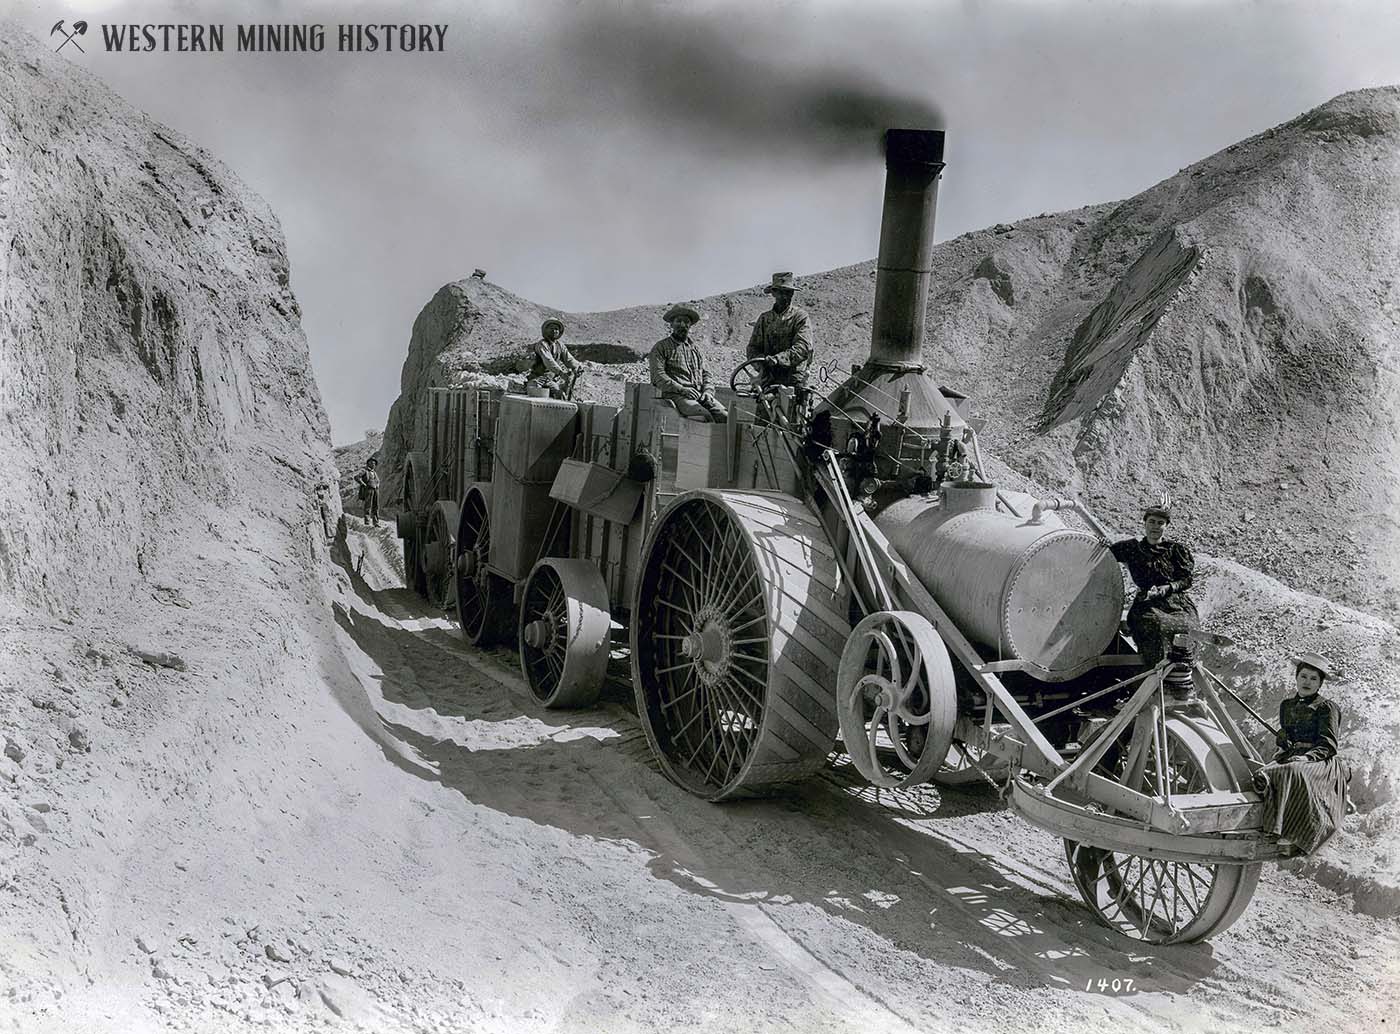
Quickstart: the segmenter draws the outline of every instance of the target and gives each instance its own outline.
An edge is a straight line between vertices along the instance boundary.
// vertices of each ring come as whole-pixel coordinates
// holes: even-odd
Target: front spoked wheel
[[[1076,889],[1100,922],[1133,939],[1156,944],[1180,943],[1202,940],[1228,927],[1243,912],[1254,892],[1262,866],[1173,861],[1119,852],[1066,840],[1065,849]],[[1173,796],[1240,789],[1240,779],[1226,759],[1233,746],[1213,721],[1179,715],[1165,720],[1165,738],[1154,720],[1152,732],[1141,731],[1129,742],[1131,731],[1105,755],[1098,772],[1150,795],[1167,788]]]

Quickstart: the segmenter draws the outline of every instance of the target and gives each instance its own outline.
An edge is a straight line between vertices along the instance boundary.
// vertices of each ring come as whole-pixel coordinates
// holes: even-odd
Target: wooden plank
[[[1150,858],[1191,862],[1242,864],[1279,858],[1278,848],[1270,839],[1261,837],[1226,837],[1165,832],[1161,830],[1145,830],[1131,820],[1085,812],[1083,808],[1039,792],[1019,779],[1013,780],[1011,802],[1015,810],[1032,823],[1068,839]]]
[[[1265,806],[1256,795],[1218,793],[1210,794],[1176,795],[1174,801],[1188,823],[1187,830],[1192,833],[1231,832],[1262,829]],[[1209,798],[1218,799],[1210,804],[1203,801]]]

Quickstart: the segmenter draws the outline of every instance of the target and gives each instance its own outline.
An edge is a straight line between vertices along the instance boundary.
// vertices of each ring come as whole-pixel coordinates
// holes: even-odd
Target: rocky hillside
[[[275,520],[296,525],[314,480],[329,470],[328,426],[310,368],[280,229],[271,211],[210,154],[132,110],[98,83],[16,32],[0,51],[0,213],[5,233],[0,255],[0,409],[0,455],[8,475],[0,481],[0,593],[58,613],[127,600],[176,542],[174,530],[202,506],[221,508],[256,500]]]
[[[1396,340],[1400,225],[1400,87],[1351,93],[1203,160],[1125,202],[1002,224],[937,246],[926,358],[948,381],[974,397],[987,420],[986,443],[1013,467],[1054,491],[1081,493],[1121,529],[1133,528],[1142,500],[1168,490],[1178,502],[1175,532],[1206,549],[1272,575],[1293,586],[1394,618],[1400,606],[1400,379]],[[470,278],[442,287],[415,321],[400,391],[386,426],[385,471],[392,486],[418,430],[412,420],[427,387],[499,373],[553,310]],[[595,357],[581,392],[616,402],[623,380],[644,376],[639,357],[662,333],[663,304],[616,311],[567,315],[569,341]],[[803,276],[803,295],[819,337],[818,362],[840,372],[868,349],[873,263]],[[698,301],[716,372],[732,367],[766,298],[756,287]],[[958,190],[955,139],[942,190]]]
[[[0,36],[0,223],[0,520],[0,841],[6,896],[0,931],[0,1025],[8,1029],[154,1030],[163,1025],[142,1003],[149,983],[169,980],[168,956],[156,953],[157,932],[230,898],[251,902],[262,898],[235,846],[266,842],[267,759],[306,754],[291,738],[309,709],[329,710],[307,675],[320,661],[315,630],[332,627],[323,593],[327,539],[339,510],[332,497],[324,522],[313,494],[316,482],[334,480],[328,425],[311,371],[280,227],[267,205],[206,151],[136,112],[99,82],[10,24]],[[189,937],[217,941],[211,924]]]

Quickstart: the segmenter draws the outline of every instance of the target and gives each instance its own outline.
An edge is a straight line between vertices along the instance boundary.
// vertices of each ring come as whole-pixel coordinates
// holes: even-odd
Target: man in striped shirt
[[[701,352],[689,338],[689,329],[701,318],[698,310],[686,303],[670,306],[662,319],[671,326],[671,335],[654,344],[649,357],[650,380],[662,397],[672,403],[680,414],[688,419],[720,423],[727,422],[727,411],[710,389],[708,375]]]

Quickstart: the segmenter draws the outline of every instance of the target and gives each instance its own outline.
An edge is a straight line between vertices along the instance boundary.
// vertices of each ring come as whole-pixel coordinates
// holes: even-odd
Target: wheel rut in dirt
[[[877,791],[858,782],[842,755],[818,778],[772,799],[712,805],[686,794],[658,773],[616,663],[596,708],[571,712],[547,711],[533,703],[511,650],[472,651],[446,618],[426,617],[407,593],[367,594],[347,631],[383,670],[376,707],[387,732],[423,763],[420,772],[485,809],[566,834],[563,844],[586,864],[596,844],[624,849],[645,858],[627,877],[685,892],[667,897],[680,911],[662,920],[684,924],[688,897],[716,909],[761,967],[800,986],[806,1003],[842,1025],[893,1030],[924,1027],[939,1018],[927,988],[967,985],[969,1016],[1009,998],[1020,1008],[1107,1016],[1124,1029],[1160,1029],[1164,1015],[1196,1016],[1202,1007],[1222,1029],[1251,1029],[1261,1008],[1313,1013],[1309,989],[1271,980],[1239,963],[1256,957],[1202,945],[1161,949],[1119,940],[1078,905],[1067,873],[1056,869],[1059,844],[999,809],[990,789]],[[1121,997],[1083,993],[1100,977],[1132,978],[1145,993]],[[596,917],[597,904],[560,891],[569,907]]]

